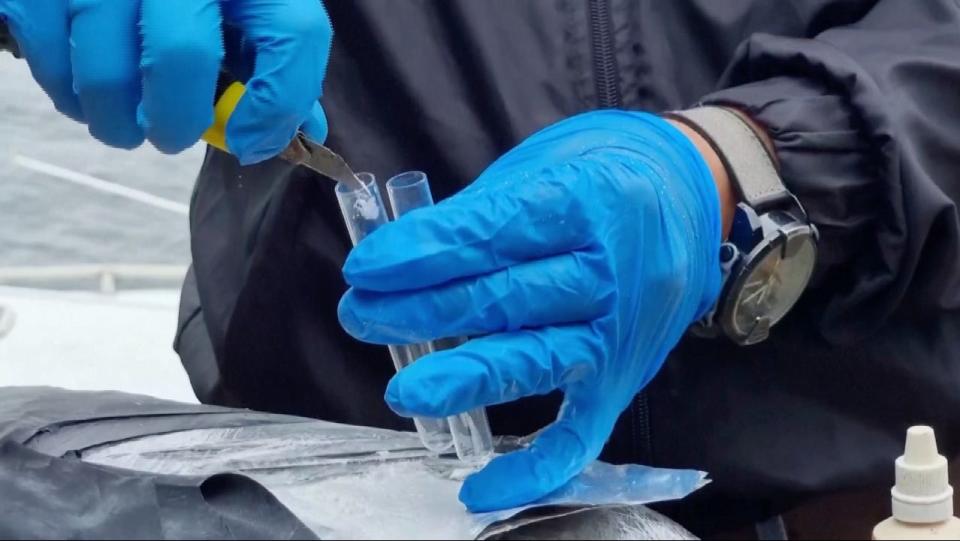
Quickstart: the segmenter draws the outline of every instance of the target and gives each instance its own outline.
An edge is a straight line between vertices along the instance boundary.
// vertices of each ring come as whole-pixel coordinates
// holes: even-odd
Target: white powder
[[[476,518],[470,516],[458,499],[460,484],[429,471],[422,463],[408,462],[379,464],[361,475],[333,477],[314,483],[286,488],[272,487],[272,492],[298,516],[318,531],[331,530],[337,539],[475,539],[485,527]]]
[[[365,220],[372,221],[377,219],[380,213],[379,206],[375,198],[371,195],[363,195],[358,197],[354,204],[354,210],[358,212]]]

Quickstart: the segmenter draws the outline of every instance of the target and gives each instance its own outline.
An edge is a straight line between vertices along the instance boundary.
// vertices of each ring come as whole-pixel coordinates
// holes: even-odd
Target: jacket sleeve
[[[823,336],[837,343],[863,338],[897,315],[926,316],[960,308],[960,226],[956,207],[960,197],[960,0],[873,0],[854,22],[817,31],[807,40],[758,33],[741,45],[718,90],[701,101],[706,104],[724,104],[741,108],[766,127],[774,141],[785,181],[803,204],[822,235],[819,266],[808,297],[820,315]],[[803,1],[783,2],[804,18]]]

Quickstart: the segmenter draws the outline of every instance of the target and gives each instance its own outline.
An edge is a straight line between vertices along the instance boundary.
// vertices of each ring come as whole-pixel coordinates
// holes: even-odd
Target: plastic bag
[[[568,530],[578,523],[581,532],[599,538],[601,531],[573,518],[587,507],[634,506],[685,497],[705,484],[705,474],[693,471],[661,470],[636,466],[615,467],[599,462],[561,491],[531,507],[478,515],[468,513],[456,498],[463,478],[470,473],[458,461],[435,457],[421,447],[416,434],[315,422],[222,429],[191,430],[141,438],[88,450],[81,457],[87,462],[145,472],[190,476],[207,476],[227,472],[243,473],[261,483],[322,538],[468,539],[487,538],[563,516]],[[661,529],[671,538],[679,527],[660,517],[656,523],[648,512],[635,509],[600,516],[607,533],[637,531],[628,524],[656,530],[655,524],[666,524]]]

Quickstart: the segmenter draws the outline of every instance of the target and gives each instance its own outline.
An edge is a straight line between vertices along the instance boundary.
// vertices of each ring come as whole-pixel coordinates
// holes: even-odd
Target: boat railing
[[[186,265],[140,264],[80,264],[78,265],[20,266],[0,267],[0,285],[44,289],[91,289],[91,285],[102,293],[111,294],[123,287],[178,289],[182,283],[187,271]]]

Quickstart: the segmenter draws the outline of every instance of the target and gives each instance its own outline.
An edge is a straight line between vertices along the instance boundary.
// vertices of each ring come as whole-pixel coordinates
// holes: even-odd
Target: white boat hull
[[[0,336],[0,386],[53,386],[76,390],[115,390],[186,402],[197,403],[186,374],[172,348],[176,329],[179,292],[175,290],[130,291],[109,294],[0,287],[0,305],[12,312],[3,319],[9,327],[5,336]]]

